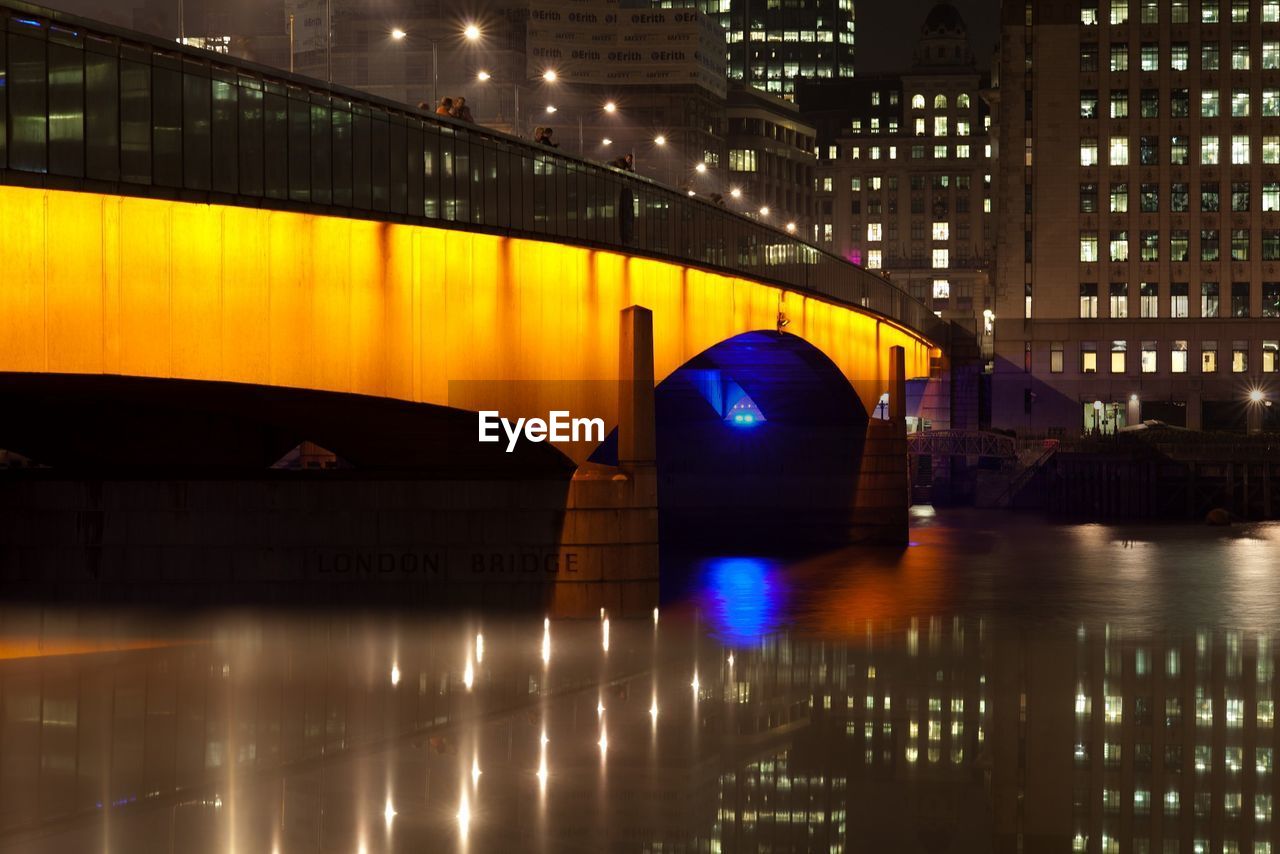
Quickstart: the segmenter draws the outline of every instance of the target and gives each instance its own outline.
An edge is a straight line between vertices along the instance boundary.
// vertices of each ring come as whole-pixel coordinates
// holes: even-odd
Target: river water
[[[802,561],[731,555],[664,566],[664,603],[652,618],[560,622],[529,616],[244,612],[196,615],[6,607],[0,613],[0,852],[292,852],[488,851],[1279,852],[1272,816],[1276,796],[1274,680],[1280,613],[1280,524],[1056,526],[1017,515],[916,509],[907,550],[852,549]]]

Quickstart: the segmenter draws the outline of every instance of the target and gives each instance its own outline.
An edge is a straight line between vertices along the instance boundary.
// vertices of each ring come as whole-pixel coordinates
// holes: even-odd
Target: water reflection
[[[1012,542],[993,542],[967,520],[949,530],[941,513],[914,548],[876,561],[846,558],[843,572],[821,575],[836,557],[792,565],[735,559],[706,564],[691,600],[665,605],[661,619],[546,622],[539,617],[476,620],[339,614],[185,618],[11,609],[0,614],[0,675],[0,851],[103,852],[698,851],[914,851],[1269,852],[1274,848],[1276,617],[1274,529],[1179,531],[1174,549],[1160,530],[1064,528],[1006,532]],[[1151,614],[1197,614],[1197,623],[1151,626]],[[973,550],[965,566],[938,546],[948,539]],[[1034,566],[1006,563],[1008,554],[1057,554]],[[858,596],[900,594],[868,605]],[[1105,619],[1073,618],[1099,607]]]

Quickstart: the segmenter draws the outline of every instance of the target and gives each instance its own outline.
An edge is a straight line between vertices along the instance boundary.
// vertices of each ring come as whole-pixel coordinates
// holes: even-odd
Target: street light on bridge
[[[438,48],[439,38],[427,38],[426,41],[430,44],[432,57],[432,110],[439,103],[438,82]],[[482,31],[478,25],[472,22],[465,25],[460,32],[461,36],[468,42],[477,42],[483,35]],[[391,29],[389,33],[391,39],[395,42],[402,42],[411,41],[410,33],[402,27],[396,26]]]

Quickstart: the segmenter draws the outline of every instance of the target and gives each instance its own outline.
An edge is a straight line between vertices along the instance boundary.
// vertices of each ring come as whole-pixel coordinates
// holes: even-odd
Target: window
[[[1280,340],[1264,340],[1262,343],[1262,372],[1267,373],[1271,373],[1280,372]],[[1261,710],[1258,715],[1261,719]],[[1264,725],[1260,720],[1259,725]]]
[[[1185,42],[1173,43],[1170,50],[1170,64],[1173,71],[1187,71],[1189,62],[1189,45]]]
[[[1158,283],[1145,282],[1140,284],[1140,316],[1143,318],[1158,318]]]
[[[1201,285],[1201,305],[1200,316],[1204,318],[1216,318],[1219,314],[1219,287],[1217,282],[1203,282]]]
[[[1080,145],[1080,166],[1093,166],[1098,164],[1098,144],[1096,139],[1082,139]]]
[[[1174,318],[1184,318],[1188,317],[1188,292],[1189,288],[1188,283],[1172,283],[1170,287],[1171,293],[1170,316]]]
[[[1079,209],[1081,213],[1096,213],[1098,201],[1098,188],[1096,183],[1082,183],[1080,186],[1079,196],[1080,202]]]
[[[1174,262],[1184,262],[1188,261],[1189,251],[1189,234],[1187,230],[1183,229],[1176,229],[1171,231],[1170,236],[1170,260]]]
[[[1085,319],[1097,319],[1098,291],[1096,283],[1080,283],[1080,318]]]
[[[1111,0],[1110,7],[1110,23],[1113,25],[1120,25],[1128,22],[1128,0]]]
[[[1200,161],[1202,165],[1217,165],[1219,162],[1219,142],[1217,138],[1213,137],[1204,137],[1201,141],[1201,154]]]
[[[1128,240],[1127,231],[1121,230],[1112,230],[1110,234],[1109,251],[1109,259],[1114,262],[1123,262],[1129,260]]]
[[[749,149],[731,149],[729,152],[729,167],[730,171],[754,172],[757,171],[757,151]]]
[[[1143,89],[1140,94],[1140,114],[1142,118],[1157,118],[1159,115],[1160,93],[1158,89]]]
[[[1280,89],[1270,87],[1261,89],[1261,114],[1265,117],[1275,117],[1280,116]]]
[[[1210,118],[1219,116],[1219,95],[1217,90],[1206,89],[1201,91],[1201,117]]]
[[[1128,91],[1124,89],[1114,89],[1110,91],[1110,117],[1114,119],[1119,118],[1127,118],[1129,114],[1128,105]]]
[[[1280,229],[1272,229],[1264,228],[1262,232],[1262,259],[1265,261],[1273,261],[1280,260]]]
[[[1098,238],[1096,232],[1081,232],[1080,237],[1080,262],[1093,263],[1098,261]]]
[[[941,300],[949,299],[950,293],[950,288],[949,281],[945,279],[934,279],[932,285],[932,295],[934,299]]]
[[[1280,183],[1274,182],[1268,182],[1263,185],[1262,198],[1262,211],[1267,212],[1280,211]]]
[[[1213,374],[1217,372],[1217,352],[1216,341],[1201,341],[1201,372],[1205,374]]]
[[[962,93],[957,96],[956,103],[956,107],[959,109],[971,109],[971,99],[969,94],[965,93]]]
[[[1152,136],[1140,136],[1139,160],[1140,164],[1144,165],[1153,166],[1158,165],[1159,157],[1158,153],[1159,149],[1158,137]]]
[[[1109,211],[1113,213],[1122,213],[1128,211],[1128,193],[1127,184],[1123,183],[1111,185],[1110,194]]]
[[[1280,317],[1280,282],[1264,282],[1262,286],[1262,297],[1261,316],[1265,318],[1275,318]]]
[[[1173,212],[1185,212],[1189,210],[1189,185],[1185,183],[1171,183],[1170,202],[1170,210]]]
[[[945,116],[934,116],[933,136],[944,137],[948,135],[948,118]]]
[[[1220,258],[1219,245],[1219,232],[1215,229],[1202,229],[1200,234],[1201,256],[1201,261],[1218,261]]]
[[[1232,0],[1232,23],[1248,23],[1249,0]]]
[[[1232,352],[1231,369],[1233,373],[1246,373],[1248,369],[1248,340],[1233,340],[1232,345]]]
[[[949,267],[949,252],[946,248],[940,249],[936,248],[932,250],[932,267],[935,269],[943,269]]]
[[[1234,117],[1248,117],[1250,113],[1250,97],[1247,89],[1234,89],[1232,92],[1231,105],[1231,115]]]
[[[1280,136],[1262,136],[1262,163],[1269,165],[1273,165],[1280,164]]]
[[[1109,317],[1116,319],[1128,318],[1128,283],[1113,283],[1109,284]]]
[[[1127,43],[1112,43],[1110,47],[1110,71],[1115,72],[1128,70],[1128,56]]]
[[[1231,64],[1232,70],[1250,70],[1250,50],[1248,42],[1233,42],[1231,53]]]
[[[1098,97],[1097,90],[1080,90],[1080,118],[1092,119],[1097,117]]]
[[[1140,50],[1140,62],[1141,70],[1145,72],[1153,72],[1159,70],[1159,45],[1152,43],[1142,43]]]
[[[1097,72],[1099,69],[1099,51],[1097,45],[1082,45],[1080,52],[1080,72]]]
[[[867,228],[867,240],[870,242],[878,242],[882,240],[883,229],[881,223],[868,223]]]
[[[1218,0],[1201,0],[1201,21],[1204,23],[1217,23],[1219,20]]]
[[[1231,259],[1234,261],[1245,261],[1249,260],[1249,255],[1250,233],[1248,229],[1233,229],[1231,233]]]
[[[913,95],[911,101],[911,107],[914,109],[924,109],[926,105],[924,95],[918,93]]]
[[[1050,343],[1050,373],[1062,373],[1064,369],[1064,356],[1063,343],[1059,341]]]
[[[1219,70],[1219,47],[1217,43],[1211,42],[1204,42],[1201,48],[1201,69],[1204,71]]]
[[[877,249],[873,249],[868,251],[867,269],[881,269],[882,265],[882,250]]]
[[[1231,317],[1236,318],[1248,318],[1250,314],[1250,286],[1248,282],[1233,282],[1231,293]]]
[[[1190,112],[1189,106],[1190,102],[1189,90],[1185,88],[1180,89],[1172,89],[1170,92],[1170,112],[1172,116],[1176,118],[1189,116]]]
[[[1188,0],[1171,0],[1171,22],[1176,24],[1183,23],[1188,23],[1190,19],[1189,10],[1189,4]]]
[[[1124,340],[1113,340],[1111,344],[1110,357],[1110,372],[1114,374],[1121,374],[1125,373],[1126,367],[1126,360],[1127,342]]]
[[[1233,135],[1232,140],[1231,161],[1233,165],[1247,165],[1250,161],[1250,143],[1248,135]]]
[[[1157,341],[1145,340],[1141,342],[1140,357],[1140,367],[1141,373],[1157,373]]]
[[[1176,340],[1173,343],[1170,353],[1170,371],[1173,373],[1186,373],[1188,364],[1187,349],[1187,340]]]
[[[1110,141],[1109,162],[1110,166],[1125,166],[1129,165],[1129,140],[1125,137],[1112,137]]]
[[[945,241],[949,239],[949,222],[933,222],[932,227],[932,239],[936,241]]]
[[[1187,165],[1189,162],[1189,144],[1188,137],[1184,135],[1176,135],[1171,137],[1171,165]]]
[[[1140,187],[1140,208],[1143,213],[1154,213],[1159,211],[1159,198],[1158,185],[1154,184],[1142,184]]]
[[[1261,65],[1264,70],[1273,70],[1280,69],[1280,41],[1265,41],[1262,43],[1261,58]]]
[[[1202,182],[1201,187],[1201,203],[1200,210],[1206,212],[1216,212],[1220,210],[1220,196],[1219,185],[1215,182]]]
[[[1080,365],[1081,372],[1087,374],[1096,373],[1098,367],[1096,343],[1082,341],[1080,345],[1080,354],[1081,358]]]
[[[1265,23],[1271,23],[1280,22],[1280,0],[1263,0],[1262,5],[1262,21]]]
[[[1247,212],[1250,208],[1250,185],[1246,182],[1234,182],[1231,186],[1231,210],[1234,212]]]
[[[1158,8],[1158,0],[1141,0],[1141,22],[1144,24],[1157,24],[1159,21]]]
[[[942,94],[937,94],[934,99],[934,104],[933,102],[934,109],[946,109],[948,105],[948,100],[946,95]]]
[[[1159,260],[1159,232],[1152,230],[1145,230],[1140,232],[1140,260],[1144,262],[1154,262]]]

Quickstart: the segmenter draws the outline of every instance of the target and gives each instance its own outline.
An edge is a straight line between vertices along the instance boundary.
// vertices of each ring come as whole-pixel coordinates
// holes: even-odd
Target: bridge
[[[399,577],[476,583],[518,603],[553,582],[563,611],[606,605],[633,612],[655,597],[659,493],[664,533],[746,536],[781,525],[799,539],[905,541],[906,491],[902,380],[939,369],[949,327],[895,285],[774,228],[626,172],[363,94],[27,5],[4,2],[0,62],[0,251],[6,271],[0,293],[0,446],[39,465],[4,474],[0,500],[11,521],[0,542],[0,585],[96,595],[143,580],[261,585],[285,599],[322,576],[355,591]],[[603,420],[609,439],[504,447],[477,443],[476,412],[531,418],[559,409]],[[333,470],[290,472],[271,467],[304,441],[333,453]]]

